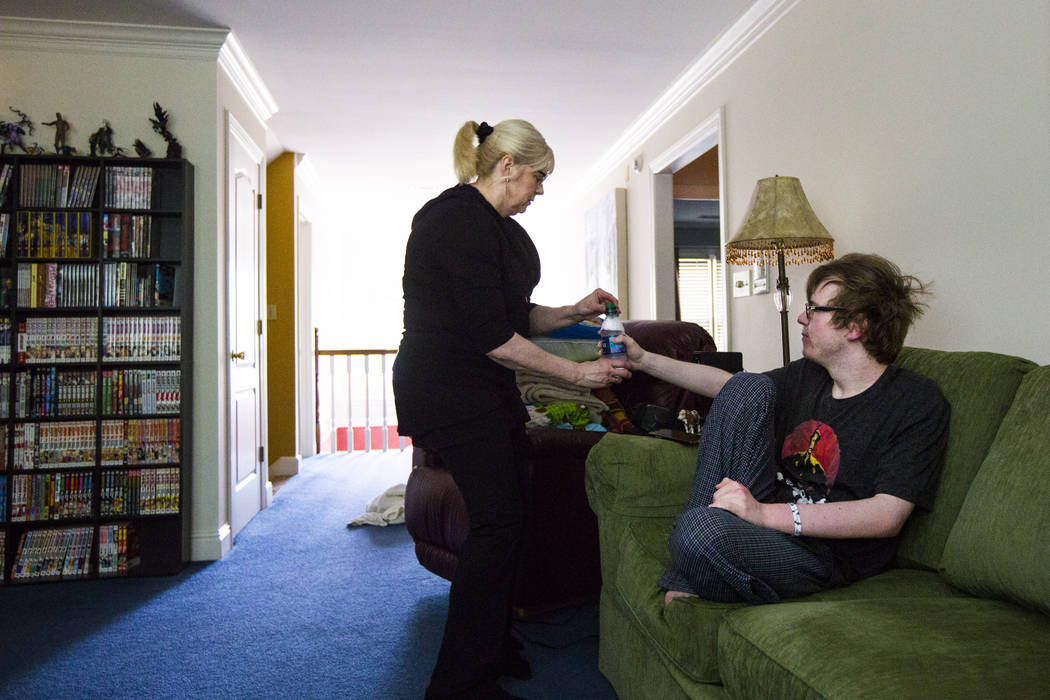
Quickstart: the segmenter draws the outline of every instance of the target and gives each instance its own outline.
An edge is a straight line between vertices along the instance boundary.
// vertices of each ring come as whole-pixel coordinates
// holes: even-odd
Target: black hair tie
[[[485,139],[494,131],[494,128],[483,121],[476,129],[476,135],[478,139],[478,144],[479,146],[484,143]]]

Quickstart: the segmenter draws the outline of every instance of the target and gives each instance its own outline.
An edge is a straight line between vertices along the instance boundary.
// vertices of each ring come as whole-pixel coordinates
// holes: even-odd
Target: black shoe
[[[507,648],[504,651],[503,657],[498,666],[498,675],[502,677],[508,677],[523,681],[530,680],[533,676],[530,664],[522,657],[518,651]]]
[[[513,695],[508,692],[493,681],[487,681],[466,691],[449,695],[439,695],[434,693],[428,688],[425,698],[427,700],[453,700],[526,700],[525,698]]]

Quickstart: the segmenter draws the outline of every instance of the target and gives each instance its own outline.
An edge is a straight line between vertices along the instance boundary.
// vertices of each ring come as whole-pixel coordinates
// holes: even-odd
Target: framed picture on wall
[[[627,316],[626,243],[626,189],[615,188],[602,197],[595,205],[586,212],[584,225],[585,271],[588,291],[599,287],[615,295],[620,302],[621,313]]]

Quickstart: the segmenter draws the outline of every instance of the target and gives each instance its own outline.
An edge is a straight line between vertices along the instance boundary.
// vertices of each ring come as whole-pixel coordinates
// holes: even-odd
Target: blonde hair
[[[456,134],[453,147],[453,163],[458,183],[466,184],[490,175],[503,155],[511,154],[515,163],[550,175],[555,165],[553,152],[539,131],[527,121],[511,119],[498,122],[480,144],[476,144],[479,124],[473,121],[467,121]]]

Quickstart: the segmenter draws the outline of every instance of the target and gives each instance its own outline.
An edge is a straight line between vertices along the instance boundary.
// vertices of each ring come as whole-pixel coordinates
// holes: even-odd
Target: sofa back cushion
[[[953,585],[978,596],[1007,599],[1050,614],[1050,365],[1035,370],[1026,375],[964,502],[946,545],[943,562],[945,574]]]
[[[668,320],[634,320],[624,322],[626,333],[647,350],[679,360],[692,362],[695,351],[709,351],[717,349],[711,335],[697,323]],[[679,410],[697,408],[696,402],[699,397],[690,392],[641,372],[637,372],[627,381],[612,388],[625,409],[630,413],[640,404],[653,404],[671,409],[676,417]]]
[[[992,442],[1023,377],[1038,365],[1021,358],[986,352],[952,352],[904,347],[895,363],[936,381],[951,406],[949,437],[943,468],[933,507],[930,511],[915,511],[906,525],[898,551],[897,560],[899,565],[932,570],[939,569],[946,540],[973,479]]]

